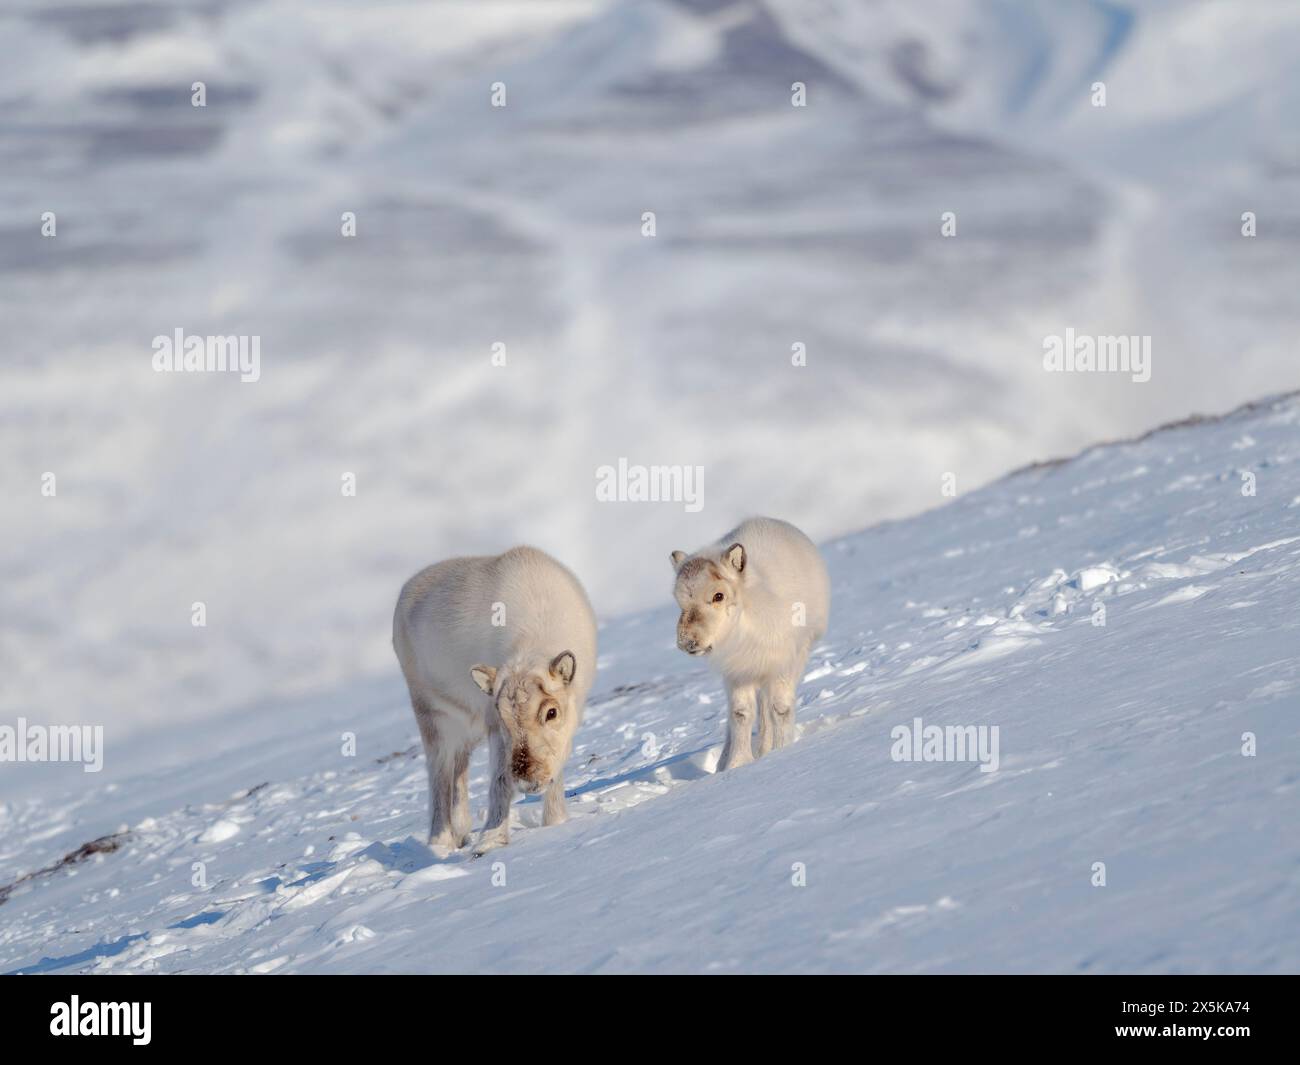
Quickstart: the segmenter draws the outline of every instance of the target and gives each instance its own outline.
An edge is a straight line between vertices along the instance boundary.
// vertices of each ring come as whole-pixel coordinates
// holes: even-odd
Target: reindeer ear
[[[495,685],[497,670],[492,667],[484,665],[476,665],[471,667],[470,673],[474,682],[485,694],[492,695]]]
[[[742,544],[735,543],[725,551],[725,560],[738,572],[743,572],[746,564],[746,553]]]
[[[576,668],[576,660],[572,652],[566,650],[555,657],[550,664],[550,672],[552,676],[560,680],[567,686],[572,682]]]
[[[682,564],[688,556],[684,551],[676,550],[671,553],[671,561],[675,571],[679,570]]]

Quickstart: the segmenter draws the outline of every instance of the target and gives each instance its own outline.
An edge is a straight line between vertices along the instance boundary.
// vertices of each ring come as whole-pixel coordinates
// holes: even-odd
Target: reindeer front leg
[[[770,707],[772,722],[773,746],[776,750],[793,742],[795,731],[795,712],[797,701],[797,683],[802,670],[776,678],[771,684],[767,692],[765,701]]]
[[[756,687],[752,684],[730,686],[728,694],[729,709],[727,738],[718,768],[720,773],[749,763],[753,760],[751,742],[751,732],[757,707]]]
[[[494,848],[508,844],[510,811],[515,789],[510,772],[509,743],[500,726],[489,730],[489,805],[486,823],[473,849],[475,858]]]
[[[543,825],[547,827],[564,823],[568,819],[566,807],[563,776],[562,772],[556,775],[545,791],[544,798]]]
[[[757,749],[755,753],[755,758],[761,758],[770,752],[773,747],[773,730],[774,726],[771,700],[765,689],[760,687],[757,693],[758,700],[757,719]]]

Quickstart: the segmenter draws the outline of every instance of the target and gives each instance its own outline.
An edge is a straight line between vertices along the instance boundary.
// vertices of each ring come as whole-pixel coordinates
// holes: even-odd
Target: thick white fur
[[[544,792],[544,824],[566,819],[562,771],[595,673],[597,625],[583,586],[569,570],[541,550],[519,546],[498,556],[451,559],[426,568],[405,583],[395,609],[392,641],[409,689],[426,756],[430,791],[430,844],[440,855],[467,844],[472,829],[468,803],[468,763],[473,749],[486,738],[490,753],[489,812],[475,852],[508,843],[510,805],[517,787]],[[544,720],[554,706],[555,720]]]
[[[727,738],[719,764],[720,772],[752,761],[750,729],[758,716],[758,756],[793,739],[797,689],[810,651],[826,632],[830,600],[829,577],[818,549],[799,529],[783,521],[761,517],[749,519],[714,543],[689,556],[675,551],[672,559],[677,578],[673,593],[682,612],[678,625],[678,647],[690,654],[707,654],[726,684],[729,706]]]

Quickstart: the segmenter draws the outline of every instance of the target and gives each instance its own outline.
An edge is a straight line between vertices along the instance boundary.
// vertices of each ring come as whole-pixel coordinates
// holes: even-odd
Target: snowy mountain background
[[[533,3],[324,0],[0,0],[0,486],[0,719],[105,725],[106,768],[0,764],[0,888],[124,827],[123,845],[20,884],[0,909],[0,968],[487,968],[493,956],[531,969],[562,940],[565,968],[1196,969],[1293,968],[1295,870],[1293,682],[1293,527],[1292,401],[1000,481],[1006,471],[1295,388],[1300,279],[1300,7],[1177,0],[778,0]],[[579,572],[604,623],[598,691],[568,777],[592,812],[546,842],[524,834],[507,859],[519,914],[555,893],[586,892],[584,922],[522,940],[505,924],[481,938],[504,894],[479,894],[478,867],[430,865],[414,841],[426,797],[388,635],[401,581],[430,560],[523,542],[551,551]],[[709,775],[722,712],[720,686],[671,648],[667,552],[700,545],[752,512],[786,517],[829,546],[837,591],[829,639],[802,690],[805,743],[730,780]],[[914,716],[1003,725],[1003,769],[893,764],[880,737]],[[261,336],[261,381],[153,373],[151,339],[175,331]],[[1043,337],[1064,332],[1152,336],[1152,379],[1043,373]],[[597,503],[595,468],[618,462],[704,466],[705,506]],[[1114,594],[1127,608],[1099,632],[1077,611]],[[1086,867],[1119,853],[1129,877],[1093,890]],[[793,861],[809,863],[807,895],[784,895]],[[1234,753],[1251,724],[1261,725],[1257,758]],[[464,920],[422,923],[436,897]],[[208,893],[189,884],[197,860],[211,861]],[[339,757],[341,732],[357,733],[358,757]],[[793,81],[807,84],[808,107],[789,106]],[[208,107],[191,107],[192,82],[207,83]],[[492,83],[507,85],[508,107],[489,106]]]
[[[963,493],[1019,465],[1294,387],[1300,272],[1299,11],[1292,3],[612,3],[218,2],[38,4],[0,0],[6,60],[0,72],[0,316],[7,338],[0,373],[0,468],[4,497],[0,712],[48,721],[110,721],[119,737],[392,672],[387,626],[397,587],[429,559],[532,541],[579,566],[603,618],[665,600],[664,553],[705,542],[749,512],[784,515],[820,540],[938,505],[945,472]],[[192,334],[260,334],[263,378],[257,383],[153,373],[151,339],[180,327]],[[1153,336],[1153,380],[1043,373],[1042,340],[1065,330]],[[705,509],[598,504],[593,471],[617,461],[705,466]],[[38,493],[44,471],[60,477],[57,503]],[[1240,236],[1242,211],[1258,213],[1259,237]],[[958,236],[939,237],[941,212],[957,213]],[[341,212],[357,213],[358,237],[340,237]],[[42,212],[57,212],[58,238],[40,236]],[[208,628],[190,627],[192,602],[207,603]],[[492,82],[507,84],[508,107],[489,107]],[[789,106],[794,80],[808,85],[808,107]],[[190,106],[193,81],[208,84],[208,107]],[[358,475],[357,498],[340,497],[342,472]],[[1090,105],[1093,80],[1107,82],[1107,107]],[[639,235],[645,210],[657,212],[658,236]],[[489,365],[494,342],[507,344],[508,367]],[[790,367],[793,343],[807,345],[808,366]]]

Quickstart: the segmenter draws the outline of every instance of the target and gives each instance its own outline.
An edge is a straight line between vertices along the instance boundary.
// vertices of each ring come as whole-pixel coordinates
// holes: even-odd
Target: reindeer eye
[[[717,603],[724,601],[724,594],[721,592],[719,592],[714,595],[712,602]]]
[[[553,706],[548,708],[545,715],[545,720],[548,721],[554,720],[557,716],[557,708]]]

